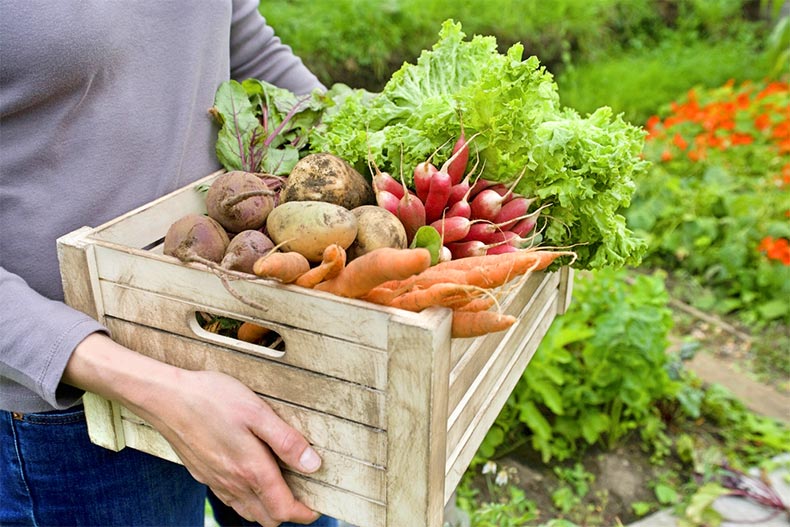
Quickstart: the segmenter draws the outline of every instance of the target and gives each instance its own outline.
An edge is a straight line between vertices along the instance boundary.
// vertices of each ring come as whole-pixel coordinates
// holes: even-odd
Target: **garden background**
[[[469,514],[472,526],[623,525],[667,506],[689,525],[716,525],[723,519],[710,507],[715,497],[731,492],[750,467],[769,469],[776,455],[790,450],[790,416],[782,405],[790,391],[790,18],[790,3],[776,0],[428,0],[276,0],[261,3],[261,12],[327,86],[337,82],[377,92],[404,62],[412,63],[435,42],[443,20],[459,21],[467,35],[495,35],[502,52],[518,41],[554,76],[563,104],[585,114],[606,105],[645,131],[644,155],[651,167],[639,177],[630,208],[624,210],[629,226],[648,242],[648,251],[640,267],[577,274],[573,308],[557,320],[487,437],[458,491],[458,506]],[[779,414],[757,410],[722,384],[708,382],[692,366],[706,360],[762,388],[779,403]]]

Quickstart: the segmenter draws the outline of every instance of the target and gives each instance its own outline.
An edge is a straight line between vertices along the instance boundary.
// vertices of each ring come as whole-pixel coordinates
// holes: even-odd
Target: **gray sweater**
[[[207,112],[219,84],[228,79],[260,78],[301,94],[323,86],[278,38],[257,11],[258,0],[57,0],[0,0],[0,297],[0,408],[20,412],[43,411],[75,405],[82,393],[59,383],[66,364],[76,345],[89,333],[104,330],[96,321],[64,305],[55,239],[81,226],[96,226],[218,169],[214,148],[216,128]]]

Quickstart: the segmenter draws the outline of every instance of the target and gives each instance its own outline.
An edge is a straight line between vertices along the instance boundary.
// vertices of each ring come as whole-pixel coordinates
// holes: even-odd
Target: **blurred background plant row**
[[[779,0],[429,0],[275,0],[261,3],[261,12],[326,85],[340,83],[377,92],[404,62],[414,63],[422,50],[431,48],[444,19],[461,21],[465,33],[495,36],[502,52],[518,41],[554,75],[562,103],[584,114],[606,105],[645,131],[644,156],[651,166],[640,178],[627,215],[629,226],[648,241],[649,250],[640,268],[579,274],[571,311],[557,320],[488,435],[459,492],[459,505],[470,514],[473,526],[614,525],[672,505],[689,525],[716,525],[719,521],[706,498],[721,493],[750,466],[763,466],[790,446],[788,423],[753,413],[720,386],[705,384],[683,365],[695,352],[718,352],[723,340],[699,338],[699,320],[672,309],[680,303],[736,331],[742,370],[781,393],[790,393],[790,63],[790,2]],[[645,493],[622,504],[595,472],[591,456],[614,451],[639,453],[646,458]],[[544,497],[506,464],[515,458],[542,470]]]

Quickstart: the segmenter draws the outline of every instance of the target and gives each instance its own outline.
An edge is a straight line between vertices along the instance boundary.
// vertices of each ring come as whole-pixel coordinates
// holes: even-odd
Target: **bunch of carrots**
[[[560,256],[573,255],[573,252],[528,249],[512,252],[454,259],[433,265],[429,250],[424,248],[378,248],[347,263],[345,252],[339,245],[330,245],[324,252],[322,262],[312,268],[304,256],[294,252],[274,252],[256,261],[254,272],[258,277],[272,279],[330,293],[347,298],[353,298],[415,312],[434,306],[450,307],[453,312],[451,337],[473,337],[507,329],[516,321],[515,317],[490,309],[497,304],[496,294],[492,290],[528,273],[545,269]],[[239,339],[255,342],[260,335],[252,323],[245,322],[239,330]]]

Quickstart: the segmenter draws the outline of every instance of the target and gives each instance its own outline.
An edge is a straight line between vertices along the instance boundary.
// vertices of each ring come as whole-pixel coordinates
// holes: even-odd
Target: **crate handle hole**
[[[281,334],[275,329],[257,322],[245,321],[203,311],[195,311],[189,320],[189,325],[195,334],[205,340],[210,341],[245,352],[273,358],[282,358],[286,351],[286,343]]]

